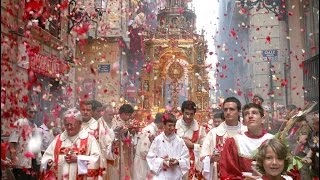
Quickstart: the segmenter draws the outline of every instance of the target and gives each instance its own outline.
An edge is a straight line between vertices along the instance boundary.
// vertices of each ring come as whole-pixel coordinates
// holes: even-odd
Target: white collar
[[[176,138],[176,134],[174,132],[172,135],[168,136],[167,137],[163,131],[162,135],[163,133],[164,140],[168,141],[166,142],[171,142],[172,141]]]
[[[243,125],[239,122],[238,122],[237,126],[229,126],[224,122],[222,122],[218,127],[214,128],[216,132],[217,135],[219,136],[223,136],[227,131],[228,130],[237,130],[239,134],[241,134],[247,130],[247,127]]]
[[[90,129],[95,130],[98,128],[98,121],[93,118],[92,118],[87,122],[82,122],[82,127],[85,127],[82,129],[86,128],[85,129],[89,127]]]
[[[185,120],[184,122],[183,118],[179,119],[177,122],[176,129],[180,129],[181,128],[185,129],[185,128],[189,129],[193,131],[195,131],[199,130],[199,126],[196,120],[194,120],[192,121],[190,126],[186,125]]]
[[[79,136],[79,139],[84,139],[88,137],[89,135],[89,133],[87,131],[83,130],[82,130],[76,135],[74,136]],[[62,141],[64,141],[69,138],[69,137],[66,131],[65,131],[61,134],[60,139]]]

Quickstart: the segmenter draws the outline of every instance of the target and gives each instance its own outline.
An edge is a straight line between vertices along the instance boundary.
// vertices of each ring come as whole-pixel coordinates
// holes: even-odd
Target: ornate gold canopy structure
[[[195,33],[195,21],[196,17],[193,11],[187,8],[185,1],[175,0],[167,0],[166,7],[160,10],[157,16],[158,26],[157,31],[145,31],[144,40],[146,61],[140,77],[141,86],[138,91],[140,102],[140,109],[164,108],[167,104],[171,106],[175,109],[180,106],[184,100],[191,100],[196,102],[198,110],[206,110],[209,105],[209,86],[207,74],[205,67],[205,62],[207,47],[203,34],[199,35]]]

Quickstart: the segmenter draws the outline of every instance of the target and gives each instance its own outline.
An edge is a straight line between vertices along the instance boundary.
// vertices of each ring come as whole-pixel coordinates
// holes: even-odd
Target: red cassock
[[[236,135],[235,137],[227,139],[224,145],[223,150],[221,153],[220,168],[220,176],[221,180],[228,179],[236,180],[240,179],[244,179],[242,176],[242,172],[252,172],[252,161],[254,157],[255,152],[262,143],[268,139],[273,138],[273,135],[268,133],[267,134],[265,130],[260,136],[255,136],[251,134],[248,131],[243,134]]]
[[[228,138],[224,146],[224,149],[221,154],[221,157],[220,166],[221,179],[226,179],[239,180],[243,179],[242,176],[242,172],[251,172],[252,170],[251,165],[252,159],[241,157],[238,155],[238,151],[236,143],[234,139],[232,138]]]

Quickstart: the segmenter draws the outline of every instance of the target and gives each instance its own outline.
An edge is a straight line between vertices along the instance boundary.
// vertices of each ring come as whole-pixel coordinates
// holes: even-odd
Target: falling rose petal
[[[22,97],[22,101],[25,103],[28,103],[29,99],[28,95],[26,95]]]
[[[246,8],[242,8],[238,11],[240,12],[238,13],[242,15],[247,13],[247,9]]]
[[[227,65],[223,65],[222,68],[223,69],[227,69]]]
[[[113,70],[118,71],[119,67],[119,62],[115,62],[114,64],[113,62],[112,69]]]
[[[272,37],[268,36],[266,38],[266,43],[270,44],[271,42],[271,38]]]
[[[68,6],[68,0],[64,0],[60,5],[60,10],[63,10],[67,8]]]
[[[146,71],[147,73],[151,73],[152,69],[152,65],[150,63],[146,65]]]
[[[71,95],[73,90],[71,86],[68,86],[66,89],[67,95]]]
[[[230,33],[232,37],[236,37],[237,35],[236,31],[233,29],[230,31]]]
[[[185,9],[181,7],[177,9],[177,12],[181,14],[184,13]]]
[[[253,97],[253,93],[251,91],[249,92],[248,93],[248,97]]]
[[[288,80],[282,80],[281,83],[282,88],[283,87],[287,85],[288,84]]]
[[[299,66],[299,68],[304,68],[304,63],[300,63]]]
[[[35,154],[31,152],[27,152],[23,155],[27,158],[31,158],[29,159],[35,158]]]
[[[69,179],[69,174],[67,173],[65,174],[63,174],[63,179]]]
[[[93,64],[90,65],[90,70],[93,75],[96,75],[96,72],[93,66]]]
[[[88,32],[89,31],[90,23],[84,22],[81,26],[77,26],[73,28],[73,31],[77,32],[78,35],[82,35]]]
[[[170,105],[166,105],[165,107],[166,111],[170,111],[169,112],[173,109],[172,108]]]

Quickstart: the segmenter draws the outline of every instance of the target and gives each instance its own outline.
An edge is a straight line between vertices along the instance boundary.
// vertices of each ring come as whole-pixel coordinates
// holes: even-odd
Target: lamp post
[[[107,0],[95,0],[94,6],[97,13],[97,16],[92,16],[87,13],[83,8],[79,7],[77,7],[77,1],[75,0],[70,0],[68,4],[68,14],[67,16],[69,20],[68,23],[68,28],[67,32],[70,33],[72,29],[76,26],[80,25],[83,21],[84,22],[90,21],[98,23],[97,22],[95,19],[97,17],[101,19],[101,18],[103,14],[106,10],[107,4]]]
[[[269,78],[270,82],[269,89],[270,105],[271,109],[270,110],[273,118],[274,110],[274,95],[273,74],[272,69],[273,67],[271,59],[269,62]],[[269,132],[269,118],[267,118],[267,129]],[[272,122],[273,123],[273,119]],[[273,124],[271,125],[273,126]]]

